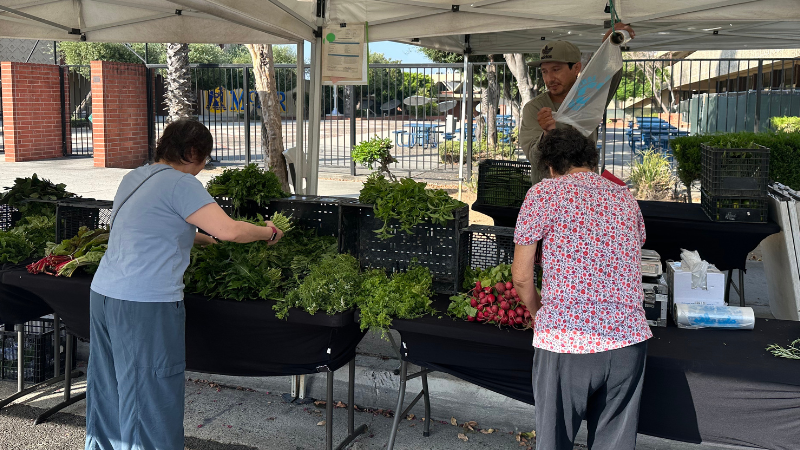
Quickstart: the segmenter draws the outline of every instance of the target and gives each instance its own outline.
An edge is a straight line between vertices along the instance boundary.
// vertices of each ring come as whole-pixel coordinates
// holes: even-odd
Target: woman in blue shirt
[[[214,239],[196,231],[202,229],[219,239],[243,243],[264,240],[274,245],[284,234],[270,222],[264,227],[230,219],[195,177],[204,167],[212,151],[213,139],[208,129],[196,120],[182,119],[167,125],[157,144],[154,164],[135,169],[124,177],[115,196],[108,249],[93,279],[91,294],[91,333],[87,389],[87,423],[86,450],[176,450],[184,448],[184,429],[185,312],[183,301],[183,275],[188,266],[192,244],[214,244]]]

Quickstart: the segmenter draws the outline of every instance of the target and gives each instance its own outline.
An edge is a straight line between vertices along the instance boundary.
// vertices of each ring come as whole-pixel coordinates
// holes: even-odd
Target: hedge
[[[800,132],[768,132],[762,133],[739,132],[735,133],[678,137],[670,141],[677,164],[678,177],[688,189],[693,182],[701,178],[701,143],[721,148],[746,148],[754,144],[761,145],[770,149],[770,180],[778,182],[796,190],[800,190]]]

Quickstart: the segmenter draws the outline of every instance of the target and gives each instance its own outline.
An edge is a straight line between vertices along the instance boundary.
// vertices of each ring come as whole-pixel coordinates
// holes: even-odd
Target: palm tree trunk
[[[279,179],[285,191],[289,191],[288,173],[285,158],[283,154],[284,148],[282,133],[281,111],[277,93],[272,44],[246,44],[252,58],[255,84],[261,103],[262,109],[261,118],[262,122],[261,137],[262,152],[265,159],[265,164]]]
[[[488,83],[487,96],[487,109],[485,110],[487,123],[487,144],[488,148],[494,150],[497,146],[497,111],[499,99],[499,86],[497,76],[497,67],[494,61],[494,55],[489,55],[489,63],[487,69],[487,79]]]
[[[166,45],[167,61],[167,76],[166,81],[167,87],[165,103],[168,109],[168,123],[182,118],[191,117],[193,112],[194,95],[191,84],[191,76],[188,56],[189,52],[188,44],[171,43]]]

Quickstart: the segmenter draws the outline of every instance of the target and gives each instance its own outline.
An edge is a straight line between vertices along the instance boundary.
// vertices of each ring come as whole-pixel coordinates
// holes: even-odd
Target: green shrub
[[[773,117],[771,120],[772,125],[776,130],[786,132],[800,132],[800,117],[791,117],[785,116],[783,117]]]
[[[515,147],[511,144],[499,142],[496,147],[490,147],[485,139],[479,142],[473,142],[472,151],[472,161],[478,161],[481,159],[513,159],[515,152]],[[460,141],[455,139],[451,141],[446,141],[438,146],[439,150],[440,159],[442,163],[455,164],[459,163]],[[464,150],[466,159],[467,145],[465,141]]]
[[[701,173],[701,143],[720,148],[749,148],[756,144],[770,149],[770,156],[769,179],[783,184],[795,190],[800,190],[800,132],[766,132],[762,133],[744,132],[711,135],[679,137],[670,142],[677,162],[678,177],[688,188],[692,182],[700,179]]]
[[[650,149],[640,153],[641,159],[635,158],[631,165],[629,180],[636,189],[636,194],[637,198],[645,200],[661,200],[666,198],[669,194],[673,181],[670,164],[667,156],[662,153]]]

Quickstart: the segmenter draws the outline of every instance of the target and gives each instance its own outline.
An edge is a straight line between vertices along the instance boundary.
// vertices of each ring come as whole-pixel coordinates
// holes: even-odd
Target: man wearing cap
[[[524,105],[519,135],[519,140],[523,151],[531,163],[531,180],[534,185],[548,176],[537,166],[538,154],[538,144],[543,134],[553,129],[566,127],[556,123],[552,115],[552,111],[558,111],[559,107],[574,84],[582,68],[581,59],[581,52],[578,47],[568,41],[554,41],[545,45],[540,52],[540,60],[530,64],[535,67],[540,67],[543,79],[548,90]],[[615,95],[623,72],[619,71],[611,80],[608,102]],[[627,31],[633,39],[634,32],[630,25],[617,23],[614,29]],[[597,137],[596,129],[588,138],[596,145]],[[611,32],[609,29],[602,40],[607,39]]]

